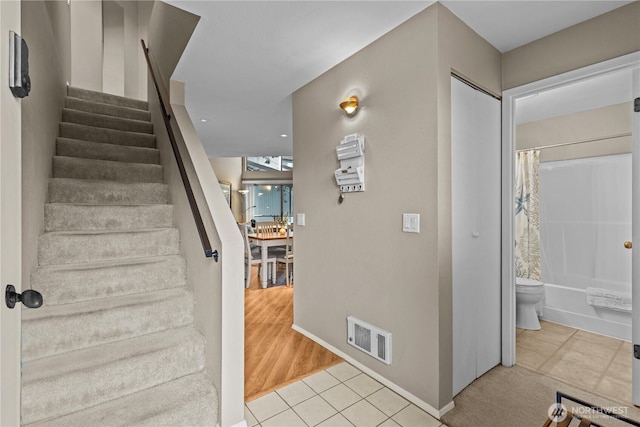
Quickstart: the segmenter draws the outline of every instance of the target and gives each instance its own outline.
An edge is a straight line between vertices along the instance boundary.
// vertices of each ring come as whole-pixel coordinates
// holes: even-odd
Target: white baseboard
[[[242,420],[242,421],[231,426],[229,427],[248,427],[246,420]],[[220,427],[218,423],[216,427]]]
[[[595,318],[591,316],[579,314],[545,306],[543,311],[544,315],[541,319],[568,326],[608,336],[627,341],[631,341],[631,326],[608,320]]]
[[[406,390],[377,373],[340,350],[302,328],[295,324],[293,324],[292,328],[323,347],[342,358],[349,363],[406,399],[439,420],[445,414],[454,408],[454,402],[452,401],[439,410],[422,400]]]

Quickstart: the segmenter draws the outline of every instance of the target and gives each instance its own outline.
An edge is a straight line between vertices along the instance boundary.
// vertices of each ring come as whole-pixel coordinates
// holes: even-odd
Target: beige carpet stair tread
[[[151,121],[151,116],[149,111],[138,109],[93,101],[67,96],[65,99],[65,107],[70,109],[117,117],[127,118],[144,121]]]
[[[159,165],[138,163],[128,163],[116,161],[89,159],[73,157],[53,156],[53,169],[52,173],[54,178],[60,178],[81,179],[103,181],[134,182],[160,183],[164,182],[163,166]]]
[[[94,102],[114,105],[143,110],[148,110],[148,102],[134,99],[111,94],[73,87],[67,87],[67,96],[86,100]]]
[[[57,264],[64,264],[90,262],[102,260],[168,255],[174,255],[179,253],[179,233],[177,229],[171,228],[127,231],[59,231],[45,233],[39,237],[38,250],[38,262],[41,266]]]
[[[38,289],[46,298],[44,303],[48,305],[65,304],[114,296],[127,295],[184,286],[186,277],[186,264],[183,257],[176,255],[129,259],[110,261],[101,261],[89,263],[46,266],[39,267],[31,274],[31,284],[34,289]]]
[[[37,310],[23,310],[23,323],[22,358],[26,361],[125,339],[187,325],[193,323],[193,297],[185,287],[177,288],[61,305],[44,306]]]
[[[166,204],[168,200],[168,185],[161,183],[129,183],[109,181],[93,181],[63,178],[51,178],[49,182],[49,202],[54,203],[117,204]]]
[[[109,160],[122,162],[135,163],[160,164],[160,157],[159,150],[155,148],[137,147],[79,140],[58,137],[56,141],[56,156],[75,157],[89,159]]]
[[[99,142],[119,145],[145,147],[150,148],[156,148],[155,135],[143,133],[102,128],[72,123],[60,122],[59,126],[60,136],[66,138],[77,139],[95,142]]]
[[[143,205],[111,205],[49,203],[45,205],[45,231],[92,230],[127,230],[161,228],[174,227],[174,210],[172,205],[163,204]]]
[[[62,109],[62,122],[76,123],[84,125],[118,130],[151,134],[153,133],[153,124],[150,122],[127,118],[111,116],[66,108]]]
[[[115,342],[31,361],[26,363],[23,368],[22,401],[22,422],[26,424],[48,418],[60,416],[149,388],[202,370],[204,366],[204,338],[191,326]]]
[[[162,426],[173,427],[178,425],[195,426],[215,426],[218,418],[217,393],[206,374],[201,372],[179,378],[163,384],[64,416],[28,425],[28,427],[62,426],[71,427],[102,426]]]

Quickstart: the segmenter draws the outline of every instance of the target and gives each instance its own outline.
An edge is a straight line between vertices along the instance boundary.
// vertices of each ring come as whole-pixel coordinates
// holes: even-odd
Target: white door
[[[500,278],[501,196],[500,192],[501,174],[501,108],[500,101],[452,77],[451,82],[452,208],[452,265],[453,269],[452,286],[453,320],[453,395],[457,394],[469,384],[490,369],[500,363],[501,347]]]
[[[632,341],[635,346],[640,344],[640,250],[638,249],[640,246],[640,112],[633,111],[632,136],[633,141],[632,158],[632,241],[637,245],[632,254]],[[640,359],[633,357],[632,372],[632,397],[634,405],[640,405]],[[640,69],[633,69],[633,91],[634,105],[636,101],[640,110]]]
[[[8,36],[10,30],[20,33],[20,1],[0,1],[0,83],[0,158],[0,287],[3,295],[0,305],[0,426],[18,426],[20,422],[20,332],[21,323],[20,308],[10,309],[5,304],[5,289],[7,284],[13,284],[20,293],[21,286],[21,110],[21,102],[13,97],[8,87]]]

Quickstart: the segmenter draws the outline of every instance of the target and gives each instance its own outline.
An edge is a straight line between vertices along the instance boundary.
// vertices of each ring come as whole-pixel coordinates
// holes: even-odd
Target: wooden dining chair
[[[293,249],[293,225],[291,224],[287,226],[286,237],[286,242],[284,255],[276,257],[276,262],[284,264],[285,266],[286,283],[288,287],[291,286],[292,281],[293,271],[288,265],[293,265],[294,254]]]

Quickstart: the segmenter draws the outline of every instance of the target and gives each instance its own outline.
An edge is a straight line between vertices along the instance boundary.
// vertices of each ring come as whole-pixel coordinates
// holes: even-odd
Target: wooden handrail
[[[170,121],[172,114],[171,107],[166,92],[161,89],[152,65],[149,50],[146,46],[145,42],[141,39],[142,47],[148,67],[151,76],[158,96],[166,129],[168,134],[179,171],[191,209],[195,223],[204,251],[206,257],[213,257],[216,262],[218,261],[218,251],[212,249],[191,185],[176,140]]]

